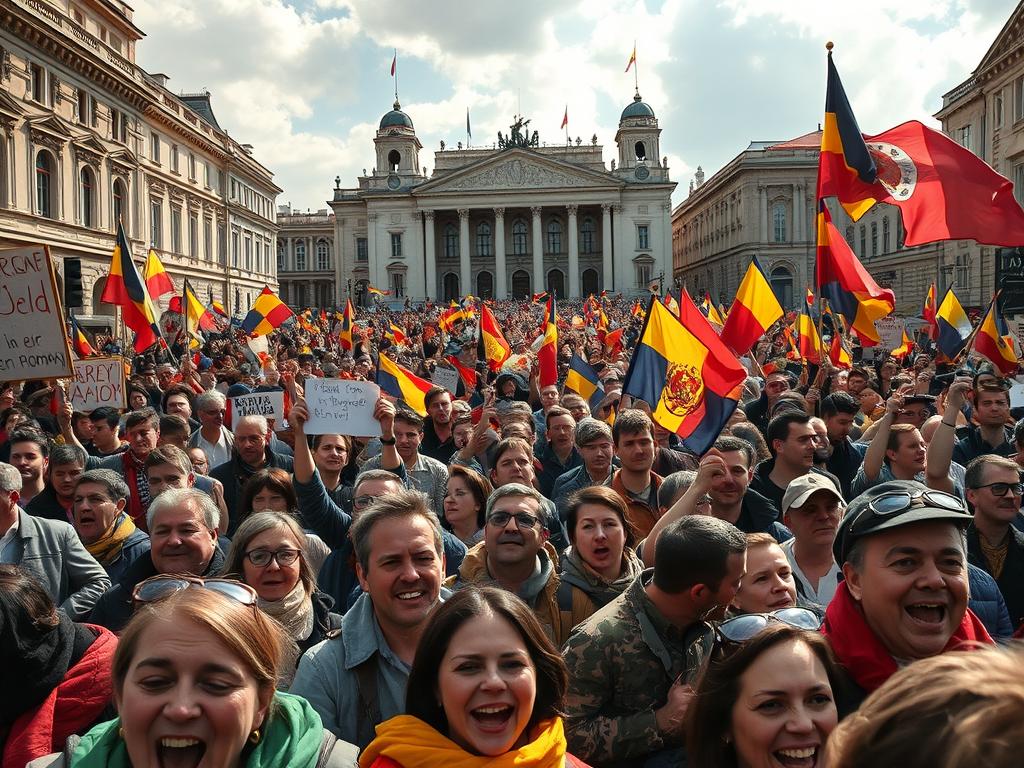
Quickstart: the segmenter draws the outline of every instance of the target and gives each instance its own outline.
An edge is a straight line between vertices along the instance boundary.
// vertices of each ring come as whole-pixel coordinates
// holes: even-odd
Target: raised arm
[[[953,482],[949,475],[956,435],[956,416],[964,404],[967,392],[971,387],[971,379],[966,377],[959,377],[951,384],[945,402],[942,419],[933,436],[926,453],[926,483],[929,487],[951,493],[955,491]]]
[[[863,471],[866,479],[870,482],[874,482],[878,477],[884,461],[888,441],[891,428],[896,415],[903,406],[904,398],[900,392],[890,396],[886,402],[884,415],[876,422],[877,429],[865,454],[863,465]]]
[[[660,533],[669,525],[686,516],[694,514],[699,500],[708,493],[716,481],[727,476],[728,468],[723,458],[712,449],[700,462],[695,480],[683,495],[659,518],[643,543],[642,558],[646,567],[653,567],[655,562],[655,548]]]

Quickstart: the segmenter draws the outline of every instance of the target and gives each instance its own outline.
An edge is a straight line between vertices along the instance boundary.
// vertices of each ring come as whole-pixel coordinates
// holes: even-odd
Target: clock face
[[[395,174],[391,174],[388,178],[387,183],[388,187],[393,190],[397,190],[401,185],[401,181],[399,177]]]
[[[645,166],[641,165],[636,167],[634,174],[638,180],[645,180],[649,177],[650,173],[649,169]]]

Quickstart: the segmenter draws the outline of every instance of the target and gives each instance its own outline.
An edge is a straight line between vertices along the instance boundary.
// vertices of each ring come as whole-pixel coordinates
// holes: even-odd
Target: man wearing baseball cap
[[[854,710],[868,694],[882,685],[902,665],[950,650],[969,650],[973,644],[993,642],[981,621],[968,609],[969,582],[964,530],[972,518],[959,498],[912,481],[893,481],[874,486],[853,500],[838,529],[832,550],[845,578],[827,609],[822,630],[852,682],[849,692],[838,701],[841,716]]]
[[[793,534],[793,538],[783,542],[781,546],[789,561],[796,581],[798,592],[804,599],[822,606],[829,605],[839,585],[841,570],[833,555],[832,548],[836,533],[845,508],[845,503],[835,483],[826,475],[810,473],[796,478],[788,485],[782,500],[783,523]]]

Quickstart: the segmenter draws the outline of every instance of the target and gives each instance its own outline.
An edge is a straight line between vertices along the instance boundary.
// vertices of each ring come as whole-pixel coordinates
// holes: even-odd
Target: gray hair
[[[162,492],[151,502],[146,514],[147,526],[149,530],[153,529],[155,516],[163,511],[184,508],[191,502],[201,512],[206,527],[211,530],[215,530],[220,524],[220,512],[216,504],[208,494],[194,488],[171,488]]]
[[[227,401],[225,396],[220,392],[216,390],[208,390],[197,396],[195,403],[196,411],[206,410],[210,410],[210,406],[215,406],[219,409],[225,407]]]
[[[373,527],[384,520],[417,517],[425,518],[431,528],[437,554],[442,558],[444,553],[441,524],[437,516],[430,508],[428,496],[420,491],[404,489],[400,491],[388,493],[380,497],[357,517],[351,526],[349,535],[353,543],[357,560],[365,574],[369,570],[372,551],[370,537]]]
[[[265,416],[258,414],[249,414],[238,419],[234,422],[233,429],[236,433],[243,424],[251,424],[256,426],[259,430],[261,434],[265,435],[270,429],[269,422]]]
[[[20,493],[23,487],[21,474],[16,468],[9,464],[0,462],[0,489],[7,491],[16,491]]]
[[[697,473],[692,470],[680,470],[666,476],[659,487],[658,492],[658,504],[662,507],[669,508],[687,491],[696,479]]]
[[[608,424],[595,418],[589,416],[582,419],[577,423],[575,431],[575,442],[577,447],[582,447],[598,440],[605,439],[612,443],[612,430]]]
[[[316,586],[316,574],[309,563],[308,542],[307,537],[296,517],[288,512],[266,510],[251,514],[240,523],[232,538],[220,575],[244,581],[244,559],[250,542],[263,532],[282,528],[291,533],[297,542],[300,554],[299,565],[299,577],[307,595],[312,595]]]
[[[393,481],[403,485],[402,480],[394,471],[375,468],[364,470],[359,472],[356,477],[353,486],[353,495],[355,495],[358,488],[363,482],[375,480],[384,481]]]
[[[75,489],[86,483],[93,483],[103,487],[109,500],[115,502],[128,498],[130,491],[124,479],[115,471],[108,469],[94,469],[85,472],[76,479]]]
[[[490,516],[495,503],[502,498],[514,496],[534,499],[538,505],[538,512],[543,521],[546,517],[546,511],[544,503],[545,499],[536,489],[519,483],[509,483],[499,487],[492,492],[488,498],[485,513],[485,518]]]

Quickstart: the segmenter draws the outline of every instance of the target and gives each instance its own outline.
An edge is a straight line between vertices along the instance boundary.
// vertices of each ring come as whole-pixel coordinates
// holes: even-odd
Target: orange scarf
[[[379,758],[384,758],[377,765],[387,765],[389,760],[407,768],[523,768],[563,768],[566,754],[566,743],[561,718],[556,718],[539,723],[532,735],[532,741],[523,746],[496,757],[473,755],[419,719],[409,715],[399,715],[377,726],[377,736],[362,753],[359,760],[360,768],[371,768]]]

